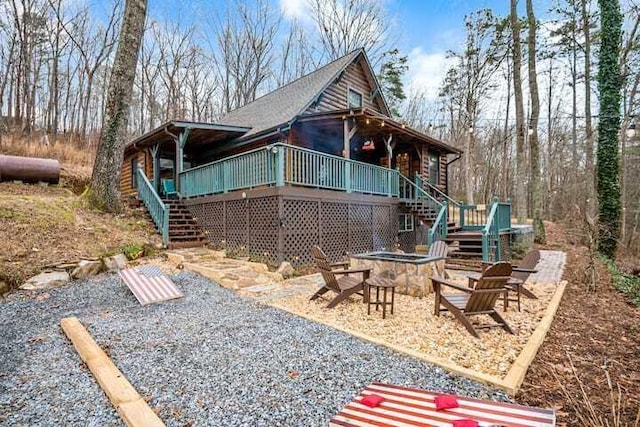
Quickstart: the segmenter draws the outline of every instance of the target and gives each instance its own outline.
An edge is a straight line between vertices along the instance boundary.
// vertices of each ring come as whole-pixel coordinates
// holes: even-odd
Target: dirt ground
[[[620,407],[621,424],[606,424],[619,427],[636,426],[640,408],[640,310],[612,286],[608,271],[601,263],[597,263],[598,287],[593,293],[586,290],[586,274],[588,262],[587,248],[572,244],[570,235],[558,225],[547,223],[548,248],[566,250],[568,257],[564,278],[569,284],[546,340],[529,370],[522,388],[516,399],[520,402],[531,405],[552,407],[556,409],[560,426],[591,426],[590,422],[580,418],[580,414],[588,415],[588,405],[592,405],[596,417],[611,418],[616,407]]]
[[[140,215],[132,217],[131,212],[121,215],[112,215],[99,212],[87,207],[82,198],[74,194],[69,188],[62,186],[47,186],[7,183],[0,183],[0,267],[0,282],[4,281],[11,287],[17,286],[30,276],[38,273],[45,265],[65,261],[75,261],[82,257],[96,257],[108,254],[126,246],[133,245],[153,247],[161,241],[145,217]]]

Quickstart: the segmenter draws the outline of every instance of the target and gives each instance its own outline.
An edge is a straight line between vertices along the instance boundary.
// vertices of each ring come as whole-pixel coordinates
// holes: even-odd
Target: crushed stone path
[[[122,424],[107,398],[60,329],[60,318],[77,316],[131,383],[169,427],[189,425],[236,426],[323,426],[367,384],[376,381],[507,402],[507,395],[492,388],[447,372],[440,368],[358,339],[325,326],[239,296],[200,275],[184,271],[170,278],[184,291],[184,298],[141,307],[116,274],[104,274],[43,293],[15,293],[0,302],[0,416],[0,425],[32,426],[117,426]]]

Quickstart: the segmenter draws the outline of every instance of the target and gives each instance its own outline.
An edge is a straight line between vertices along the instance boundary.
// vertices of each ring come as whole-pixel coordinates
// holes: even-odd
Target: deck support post
[[[387,165],[388,169],[391,169],[392,165],[393,146],[396,145],[392,143],[393,136],[391,133],[385,141],[385,146],[387,153]],[[388,175],[388,197],[392,197],[394,193],[393,184],[393,180],[392,171]]]
[[[345,118],[343,121],[343,154],[345,159],[350,160],[350,133],[348,119]],[[345,190],[348,194],[352,192],[351,187],[351,165],[349,161],[346,161],[344,174],[345,178]]]
[[[153,187],[156,192],[160,193],[160,172],[159,149],[161,144],[160,142],[150,148],[150,151],[152,156],[153,178]]]
[[[184,166],[184,148],[187,142],[188,138],[191,128],[187,127],[178,135],[180,136],[175,140],[176,146],[175,174],[175,186],[178,193],[181,191],[180,175],[183,170]]]
[[[276,153],[276,187],[283,187],[285,184],[285,146],[275,147]]]

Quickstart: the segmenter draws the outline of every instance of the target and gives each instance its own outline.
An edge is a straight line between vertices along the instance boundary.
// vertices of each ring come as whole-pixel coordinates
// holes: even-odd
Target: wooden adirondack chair
[[[352,295],[357,293],[364,296],[366,302],[368,297],[368,293],[364,291],[365,282],[369,277],[371,268],[346,269],[349,267],[349,262],[329,263],[328,259],[325,254],[319,246],[313,246],[311,252],[315,263],[325,282],[325,283],[309,300],[314,300],[327,292],[331,291],[339,294],[331,300],[326,308],[332,308]],[[351,274],[357,275],[361,277],[351,276]],[[340,266],[344,269],[335,269]]]
[[[527,253],[518,266],[514,266],[513,269],[512,277],[516,279],[521,280],[524,285],[531,274],[538,272],[535,268],[540,260],[540,251],[536,249],[532,249]],[[537,299],[537,297],[523,286],[521,286],[521,294],[532,299]]]
[[[505,299],[505,309],[509,301],[515,301],[518,305],[518,312],[521,309],[520,296],[523,295],[528,298],[533,299],[537,299],[536,295],[534,294],[524,286],[530,275],[537,272],[536,267],[540,259],[540,251],[536,249],[532,249],[527,253],[518,266],[513,266],[512,269],[511,279],[506,286],[509,290],[516,292],[516,299]],[[483,262],[482,269],[484,270],[493,263]]]
[[[510,264],[505,262],[501,262],[489,266],[478,280],[475,288],[466,287],[440,277],[432,277],[435,293],[435,315],[439,316],[441,311],[450,311],[465,327],[474,337],[479,338],[477,330],[492,327],[500,327],[512,334],[515,334],[501,315],[495,309],[495,302],[508,291],[505,286],[512,273],[512,268]],[[487,314],[495,320],[495,324],[478,325],[471,322],[470,316]],[[462,293],[443,294],[441,290],[442,285],[464,292]]]
[[[448,279],[449,277],[445,269],[446,260],[449,249],[449,247],[447,243],[443,241],[437,241],[430,246],[426,256],[433,257],[442,257],[442,260],[435,261],[434,264],[435,268],[434,271],[438,276],[443,278]]]

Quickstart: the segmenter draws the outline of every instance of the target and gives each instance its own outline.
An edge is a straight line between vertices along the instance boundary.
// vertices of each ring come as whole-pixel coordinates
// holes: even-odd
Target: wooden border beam
[[[69,317],[61,320],[61,327],[74,346],[81,358],[87,365],[101,387],[127,426],[134,427],[162,427],[166,426],[113,363],[106,354],[98,345],[77,318]]]

